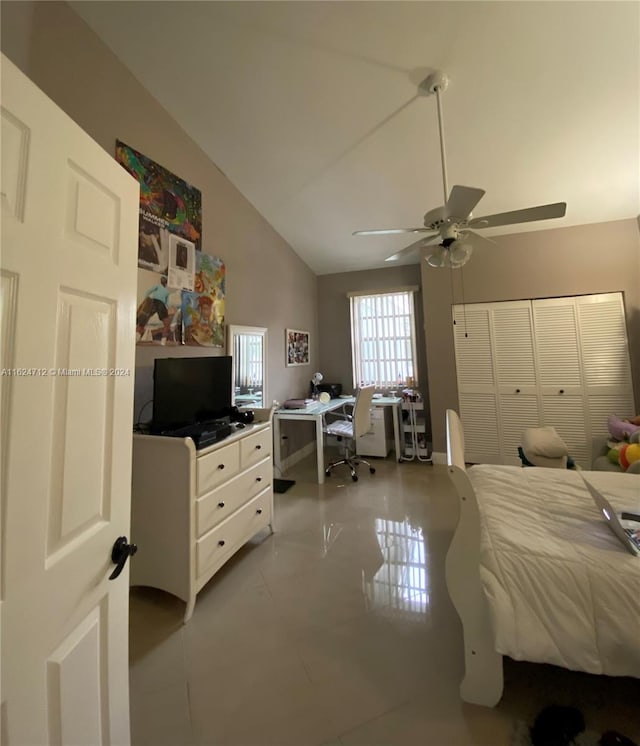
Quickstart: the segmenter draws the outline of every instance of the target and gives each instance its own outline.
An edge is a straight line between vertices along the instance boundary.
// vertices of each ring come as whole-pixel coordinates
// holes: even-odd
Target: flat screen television
[[[153,425],[154,430],[168,430],[227,417],[230,413],[232,402],[232,356],[216,356],[211,357],[155,359],[154,364]]]

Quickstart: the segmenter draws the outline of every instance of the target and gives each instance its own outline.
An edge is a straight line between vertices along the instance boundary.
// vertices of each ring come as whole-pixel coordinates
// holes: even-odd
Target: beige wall
[[[451,317],[451,304],[462,302],[462,279],[464,283],[464,301],[468,303],[564,296],[620,291],[624,294],[632,369],[635,387],[636,408],[640,407],[640,239],[637,220],[628,220],[502,236],[496,239],[498,246],[478,249],[462,272],[454,272],[454,301],[447,270],[433,270],[422,261],[422,280],[429,379],[429,387],[434,451],[446,451],[444,420],[446,408],[458,408],[455,359]]]
[[[201,190],[203,215],[203,250],[224,259],[227,272],[226,319],[228,323],[268,327],[268,375],[270,400],[302,395],[308,388],[309,371],[318,368],[318,350],[312,348],[311,367],[286,368],[284,330],[288,327],[308,330],[317,337],[317,281],[315,275],[169,115],[65,2],[3,2],[0,7],[2,24],[2,51],[110,154],[114,154],[116,137],[139,150]],[[137,353],[136,404],[135,413],[150,396],[152,361],[155,356],[211,354],[212,350],[192,347],[176,348],[141,348]]]
[[[350,315],[350,304],[346,293],[356,291],[378,291],[410,286],[421,286],[420,266],[416,264],[404,266],[392,266],[387,268],[325,275],[318,277],[318,319],[320,334],[320,352],[321,370],[327,382],[341,383],[345,392],[351,392],[353,387]],[[421,293],[417,292],[415,299],[416,325],[419,387],[424,397],[428,398],[422,302]]]

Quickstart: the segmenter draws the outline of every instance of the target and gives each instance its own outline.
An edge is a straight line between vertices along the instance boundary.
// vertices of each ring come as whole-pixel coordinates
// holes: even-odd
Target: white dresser
[[[131,540],[140,548],[131,566],[131,585],[150,586],[164,590],[186,601],[185,622],[192,616],[197,594],[228,559],[253,536],[268,526],[273,533],[272,434],[269,410],[257,410],[266,414],[270,421],[255,423],[233,433],[218,444],[197,451],[191,439],[133,434],[133,463]]]

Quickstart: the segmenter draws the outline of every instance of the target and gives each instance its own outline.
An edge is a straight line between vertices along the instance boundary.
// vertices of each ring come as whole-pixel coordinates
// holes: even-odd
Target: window
[[[374,385],[378,388],[395,388],[406,385],[407,378],[417,379],[414,304],[414,289],[381,294],[359,295],[354,294],[350,296],[354,386]]]

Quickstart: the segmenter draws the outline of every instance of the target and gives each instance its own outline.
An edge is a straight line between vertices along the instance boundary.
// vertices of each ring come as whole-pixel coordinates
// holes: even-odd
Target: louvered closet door
[[[460,412],[465,434],[465,456],[468,461],[474,463],[501,463],[500,443],[496,386],[490,328],[491,304],[473,304],[473,306],[454,306],[453,311],[455,348]]]
[[[607,418],[609,414],[616,414],[622,418],[636,415],[633,392],[623,300],[621,292],[597,295],[583,296],[576,298],[578,318],[580,345],[583,360],[588,424],[591,436],[607,435]]]
[[[501,439],[502,463],[520,465],[520,461],[517,449],[521,442],[521,436],[524,429],[539,426],[541,421],[534,350],[533,325],[531,305],[530,301],[494,303],[491,312],[492,317],[495,366],[497,382]]]
[[[586,430],[587,422],[583,388],[583,377],[579,338],[579,331],[575,298],[536,299],[532,302],[535,332],[535,340],[541,398],[543,425],[554,427],[567,445],[570,454],[579,465],[585,468],[589,467],[591,450],[590,439]]]

